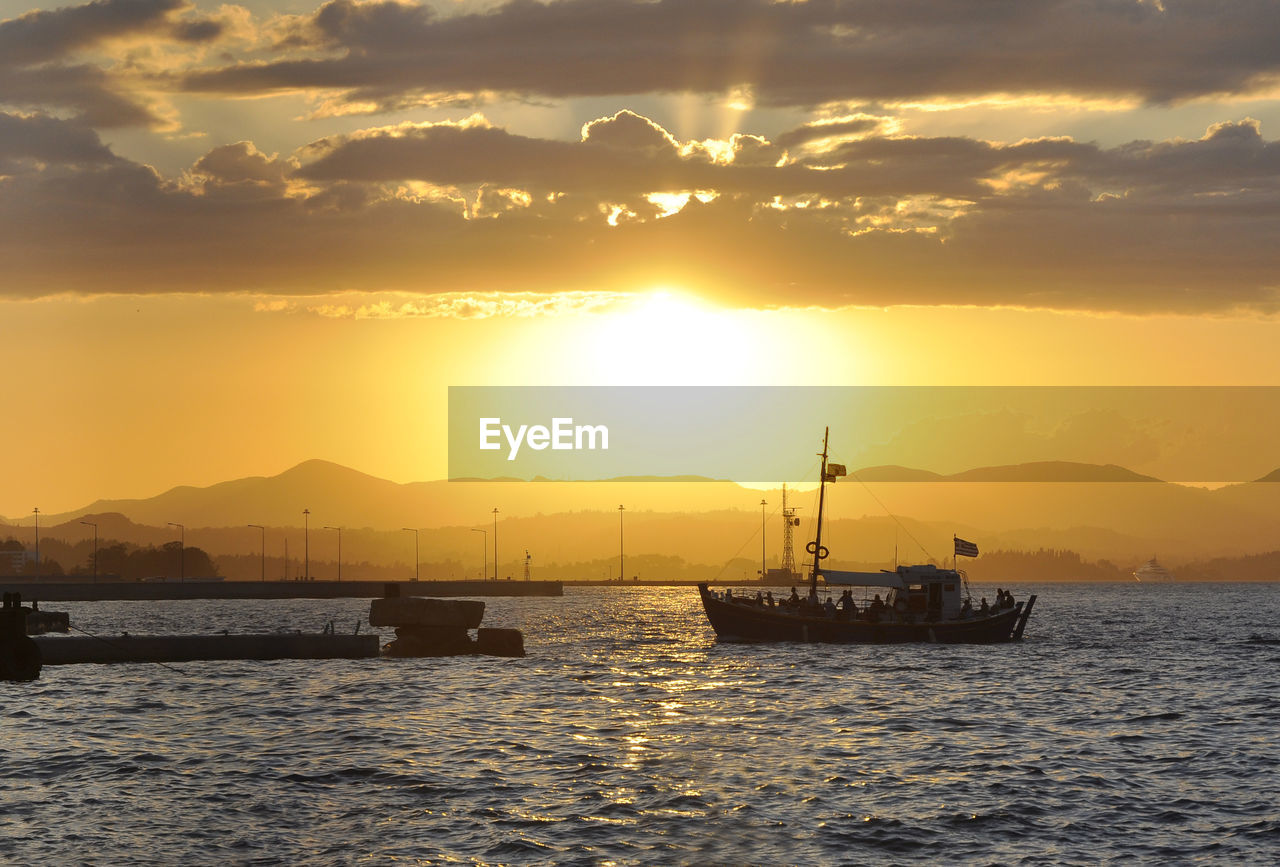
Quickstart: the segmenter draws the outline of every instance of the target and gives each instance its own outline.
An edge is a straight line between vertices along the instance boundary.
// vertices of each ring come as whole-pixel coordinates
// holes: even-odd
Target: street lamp
[[[177,527],[180,529],[180,582],[185,582],[185,528],[182,523],[168,522],[168,526]]]
[[[247,527],[260,529],[262,538],[261,569],[261,580],[265,583],[265,526],[251,524]]]
[[[765,507],[768,503],[763,498],[760,502],[762,509],[762,566],[760,574],[761,583],[765,580],[766,574],[766,537],[765,539],[766,526]]]
[[[94,530],[94,542],[93,565],[93,578],[95,585],[97,581],[97,559],[98,537],[97,523],[86,521],[80,521],[79,524],[92,526]]]
[[[342,559],[341,548],[342,528],[340,527],[326,526],[325,529],[336,530],[338,534],[338,557],[337,580],[341,582],[341,573]]]
[[[304,570],[303,581],[310,581],[309,570],[309,509],[303,509],[304,519]]]
[[[419,581],[419,533],[418,529],[405,527],[403,530],[410,531],[415,534],[415,553],[414,576],[414,581]]]
[[[618,508],[619,512],[619,533],[620,555],[620,567],[619,578],[620,582],[625,582],[625,565],[623,541],[623,513],[625,510],[624,506],[620,504]]]
[[[482,579],[487,578],[487,531],[480,528],[470,528],[474,532],[480,532],[482,535]]]
[[[498,580],[498,572],[499,568],[498,563],[498,544],[497,517],[499,513],[498,507],[493,509],[494,521],[494,527],[493,529],[495,537],[494,547],[495,555],[495,568],[494,581]]]

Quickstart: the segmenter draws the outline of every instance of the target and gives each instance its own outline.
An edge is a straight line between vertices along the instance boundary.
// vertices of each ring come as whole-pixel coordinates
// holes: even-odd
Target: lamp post
[[[304,570],[303,581],[310,581],[309,570],[309,509],[303,509],[304,519]]]
[[[418,581],[419,579],[419,533],[418,529],[405,527],[403,530],[410,531],[415,534],[415,548],[414,581]]]
[[[763,584],[766,576],[766,539],[765,535],[766,527],[765,507],[768,503],[763,498],[760,502],[762,509],[762,566],[760,574],[760,579]]]
[[[336,530],[338,534],[338,557],[337,580],[341,582],[341,574],[342,558],[341,549],[342,527],[326,526],[325,529]]]
[[[168,526],[177,527],[180,529],[180,582],[185,582],[185,528],[182,523],[168,522]]]
[[[480,528],[470,528],[474,532],[480,532],[482,535],[482,579],[487,577],[487,531]]]
[[[493,529],[495,537],[494,545],[495,559],[495,566],[494,581],[498,580],[499,561],[498,558],[498,544],[497,517],[500,511],[495,507],[492,512],[494,516],[494,525]]]
[[[93,578],[95,585],[97,581],[97,559],[98,537],[97,522],[81,521],[79,523],[83,525],[93,526],[94,532],[93,567]]]
[[[261,556],[261,580],[265,583],[265,526],[251,524],[247,527],[260,529],[262,541]]]
[[[620,582],[625,582],[625,564],[623,540],[623,513],[625,510],[624,506],[620,504],[618,508],[619,512],[619,534],[620,556],[620,565],[619,578]]]

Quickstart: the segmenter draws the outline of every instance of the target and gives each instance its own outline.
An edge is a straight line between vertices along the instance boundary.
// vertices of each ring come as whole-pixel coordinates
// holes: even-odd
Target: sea
[[[747,645],[716,642],[693,588],[567,587],[563,598],[488,598],[484,624],[522,629],[527,657],[47,666],[36,683],[0,683],[0,862],[16,864],[727,864],[1275,864],[1280,856],[1280,584],[1008,584],[1018,599],[1039,595],[1023,643],[988,646],[899,646]],[[97,635],[234,631],[367,631],[368,600],[62,603],[74,626]]]

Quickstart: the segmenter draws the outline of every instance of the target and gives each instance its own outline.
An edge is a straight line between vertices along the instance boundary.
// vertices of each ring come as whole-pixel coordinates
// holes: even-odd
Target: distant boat
[[[1132,573],[1136,581],[1143,583],[1171,582],[1175,580],[1174,574],[1161,565],[1154,557]]]
[[[792,598],[771,605],[760,596],[734,596],[730,590],[719,593],[700,583],[699,593],[707,617],[718,638],[727,641],[786,641],[832,643],[877,643],[926,642],[947,643],[993,643],[1020,640],[1037,596],[1015,603],[1009,593],[994,606],[975,611],[965,589],[965,573],[932,565],[903,566],[878,572],[849,572],[826,569],[820,563],[830,555],[822,540],[825,485],[846,474],[845,467],[829,463],[826,434],[821,455],[819,502],[814,540],[805,547],[813,558],[807,599],[800,599],[793,588]],[[837,606],[832,599],[818,600],[818,577],[828,586],[875,588],[885,590],[885,597],[859,608],[849,592]],[[971,543],[956,539],[956,553],[975,557],[978,549]]]

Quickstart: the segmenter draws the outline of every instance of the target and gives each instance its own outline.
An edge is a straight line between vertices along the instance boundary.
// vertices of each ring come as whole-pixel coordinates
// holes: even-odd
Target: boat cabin
[[[955,620],[960,618],[963,602],[963,574],[956,570],[936,568],[933,564],[898,566],[894,571],[884,570],[877,572],[855,572],[831,570],[818,570],[828,586],[859,586],[888,588],[885,603],[889,608],[897,608],[900,600],[908,611],[932,620]]]

